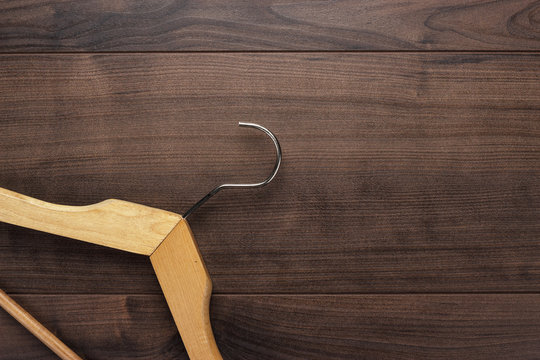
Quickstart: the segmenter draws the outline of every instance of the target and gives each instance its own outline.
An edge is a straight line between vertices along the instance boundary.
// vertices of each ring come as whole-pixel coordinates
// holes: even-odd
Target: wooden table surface
[[[238,121],[258,122],[275,132],[283,147],[283,165],[275,181],[265,189],[223,191],[193,215],[190,222],[214,284],[210,318],[224,359],[540,359],[540,1],[432,0],[397,2],[389,0],[355,1],[126,0],[122,1],[13,0],[0,2],[0,186],[51,202],[81,206],[113,197],[182,213],[218,183],[258,181],[271,171],[274,155],[271,143],[261,133],[236,127]],[[0,286],[83,357],[90,359],[188,359],[148,258],[0,223]],[[55,359],[54,355],[4,312],[0,312],[0,360]]]

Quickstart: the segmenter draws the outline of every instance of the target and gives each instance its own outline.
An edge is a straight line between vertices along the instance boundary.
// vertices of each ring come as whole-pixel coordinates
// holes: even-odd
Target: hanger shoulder
[[[139,254],[150,255],[183,217],[170,212],[133,203],[114,199],[106,200],[96,204],[85,206],[68,206],[49,203],[4,189],[0,187],[0,221],[100,245]]]
[[[187,222],[184,218],[164,240],[150,257],[155,272],[186,349],[191,360],[223,360],[216,344],[210,323],[209,306],[212,289],[212,283]]]

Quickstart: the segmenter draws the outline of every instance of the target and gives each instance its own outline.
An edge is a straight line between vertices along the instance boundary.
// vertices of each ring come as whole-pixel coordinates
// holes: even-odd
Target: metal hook
[[[270,176],[263,181],[258,183],[242,184],[224,184],[220,185],[215,188],[204,197],[200,200],[187,211],[182,217],[187,218],[189,215],[222,189],[229,188],[252,188],[265,186],[273,180],[277,173],[281,164],[282,156],[281,148],[278,140],[274,134],[263,126],[253,123],[239,122],[239,126],[244,127],[251,127],[259,130],[263,132],[269,136],[272,140],[275,146],[276,150],[276,160],[273,171]]]

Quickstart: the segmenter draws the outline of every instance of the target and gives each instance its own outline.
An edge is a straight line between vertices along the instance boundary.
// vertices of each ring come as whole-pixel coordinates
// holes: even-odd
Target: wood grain
[[[513,292],[538,292],[540,281],[540,118],[540,56],[536,54],[308,54],[3,55],[0,71],[0,133],[0,186],[51,202],[81,205],[112,197],[182,213],[218,183],[264,179],[273,164],[273,149],[263,134],[235,127],[238,120],[259,122],[275,132],[283,146],[283,167],[274,183],[263,189],[222,192],[192,216],[190,223],[218,293]],[[160,293],[148,260],[85,244],[66,244],[66,240],[0,223],[0,272],[6,291],[32,293]]]
[[[83,360],[37,320],[11,298],[6,293],[0,289],[0,306],[31,333],[59,357],[63,360]]]
[[[324,1],[274,0],[251,2],[236,0],[181,1],[177,0],[76,1],[54,0],[45,2],[36,0],[3,1],[0,5],[0,51],[8,52],[63,51],[168,51],[265,50],[540,50],[540,2],[528,0],[504,1],[428,0],[401,2],[386,0],[357,1],[353,0]]]
[[[215,286],[209,316],[224,360],[363,359],[540,359],[540,1],[527,0],[301,1],[181,0],[14,0],[0,2],[0,186],[53,203],[87,205],[113,197],[181,214],[218,183],[262,181],[274,163],[272,144],[260,133],[235,127],[238,121],[260,122],[277,134],[284,151],[283,166],[275,181],[264,189],[222,192],[190,217],[190,224]],[[85,359],[188,359],[149,258],[0,223],[0,286]],[[44,360],[57,358],[6,313],[0,311],[0,360]]]
[[[194,239],[190,227],[184,218],[167,236],[150,257],[151,262],[173,318],[180,334],[190,360],[223,360],[216,344],[209,317],[209,306],[212,289],[212,283]]]
[[[162,295],[144,296],[136,296],[114,295],[104,296],[88,294],[71,296],[67,295],[56,296],[40,295],[12,295],[14,299],[32,314],[39,314],[40,321],[83,358],[92,360],[109,359],[119,360],[124,359],[176,359],[189,360]],[[56,356],[6,313],[2,311],[0,317],[0,360],[39,360],[52,359],[57,360]]]
[[[413,295],[269,296],[265,295],[245,296],[223,295],[212,298],[211,317],[218,343],[225,359],[261,360],[324,359],[431,359],[435,358],[456,359],[537,359],[540,346],[540,295]],[[89,359],[187,359],[164,299],[157,295],[54,295],[23,295],[14,297],[32,311],[40,313],[46,325],[55,330],[75,349]],[[0,313],[0,338],[4,339],[9,333],[9,341],[0,341],[0,359],[18,360],[27,359],[43,360],[56,358],[44,346],[27,335],[25,330],[5,313]],[[24,351],[20,351],[19,346],[24,346]]]
[[[83,206],[72,206],[49,203],[14,192],[0,187],[0,221],[31,229],[42,231],[125,251],[140,254],[151,255],[182,218],[180,215],[134,203],[114,199],[110,199],[94,204]]]

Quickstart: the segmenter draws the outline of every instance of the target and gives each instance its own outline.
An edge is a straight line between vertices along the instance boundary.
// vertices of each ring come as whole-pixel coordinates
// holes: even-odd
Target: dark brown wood
[[[0,134],[0,186],[49,201],[73,205],[93,203],[108,198],[120,198],[181,213],[218,183],[262,179],[273,165],[273,148],[261,133],[235,127],[237,121],[256,121],[274,130],[283,144],[284,162],[276,181],[264,189],[223,191],[189,219],[213,280],[216,293],[517,292],[540,292],[540,120],[540,56],[536,54],[162,54],[86,55],[5,55],[0,58]],[[0,223],[0,286],[10,293],[161,293],[147,259]]]
[[[55,203],[84,205],[110,198],[119,198],[182,213],[218,183],[256,181],[266,177],[273,163],[273,148],[263,134],[235,127],[237,121],[254,121],[269,127],[280,138],[284,153],[283,168],[267,189],[224,191],[202,207],[189,220],[214,283],[211,318],[223,359],[539,359],[540,349],[540,2],[531,0],[313,1],[280,0],[254,1],[189,1],[129,0],[119,1],[11,0],[0,4],[0,186]],[[147,258],[0,223],[0,285],[70,346],[89,359],[188,359]],[[0,360],[55,359],[54,355],[4,312],[0,312]]]
[[[12,296],[16,301],[83,358],[92,360],[107,359],[182,359],[189,360],[164,299],[160,295],[146,296],[135,296],[115,295],[103,296],[90,294],[73,296],[65,295],[54,296],[46,295],[24,295]],[[37,360],[58,359],[55,355],[5,312],[0,311],[0,359],[4,360],[33,359]]]
[[[265,295],[243,296],[225,295],[212,297],[211,314],[217,341],[225,359],[261,360],[288,359],[427,359],[439,358],[452,359],[537,359],[540,348],[540,295],[357,295],[269,296]],[[42,321],[81,354],[90,359],[187,359],[163,298],[157,295],[126,296],[122,295],[23,295],[15,298],[40,316]],[[0,313],[0,360],[36,359],[55,359],[54,355],[5,313]]]
[[[139,0],[113,1],[16,0],[1,2],[0,7],[0,51],[153,51],[262,50],[505,50],[540,50],[540,3],[532,0],[500,1],[434,0],[399,2],[388,0],[358,1],[354,0],[322,1],[275,0],[247,2],[238,0],[183,1]]]

